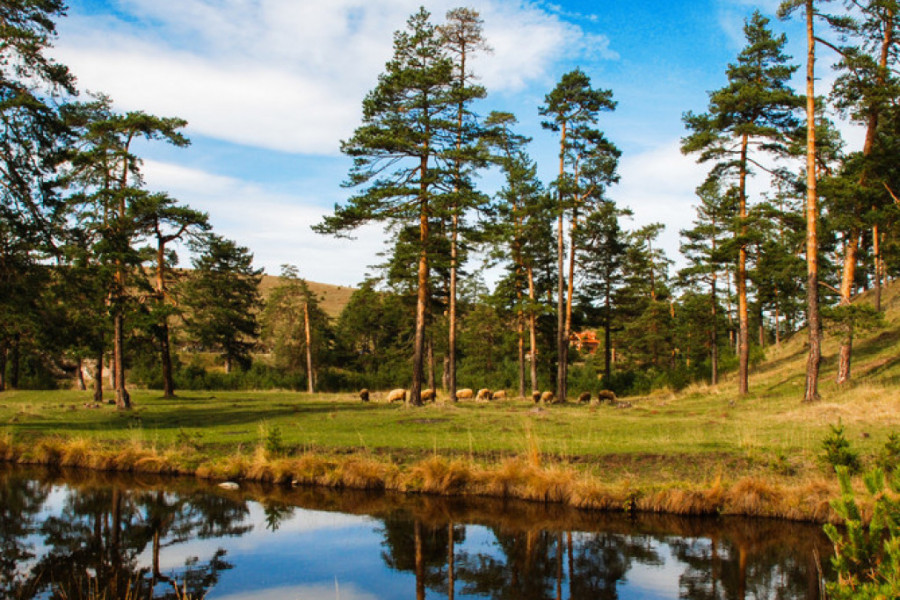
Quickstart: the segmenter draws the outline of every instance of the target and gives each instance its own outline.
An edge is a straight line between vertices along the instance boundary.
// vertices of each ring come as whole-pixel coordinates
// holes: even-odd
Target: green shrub
[[[844,436],[844,429],[843,425],[839,423],[838,425],[830,425],[831,433],[823,440],[822,445],[824,452],[823,458],[824,462],[833,468],[840,467],[844,467],[851,473],[857,473],[860,469],[860,463],[858,453],[852,450],[849,443]]]
[[[886,480],[883,471],[877,468],[864,477],[866,487],[874,502],[873,515],[867,527],[862,521],[860,510],[856,502],[852,488],[849,471],[845,466],[836,468],[841,487],[841,497],[832,502],[832,506],[844,522],[844,530],[827,523],[823,528],[835,547],[835,556],[831,559],[836,573],[836,579],[827,583],[828,597],[834,600],[865,599],[878,600],[900,598],[900,503],[887,493]],[[900,483],[895,478],[891,486],[895,493],[900,493]]]
[[[900,434],[895,432],[889,435],[888,440],[883,447],[876,458],[876,465],[886,473],[891,474],[895,471],[900,463]]]

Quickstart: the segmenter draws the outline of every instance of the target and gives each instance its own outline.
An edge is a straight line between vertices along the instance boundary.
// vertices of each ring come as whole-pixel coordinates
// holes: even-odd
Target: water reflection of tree
[[[681,598],[701,600],[760,598],[803,598],[814,600],[819,597],[817,572],[813,557],[816,540],[804,534],[793,523],[774,522],[743,527],[728,527],[719,532],[703,538],[671,538],[666,540],[673,554],[686,567],[679,579]],[[786,536],[793,538],[795,544],[788,548],[783,542]]]
[[[381,531],[383,536],[382,547],[382,557],[386,565],[393,570],[413,572],[416,579],[416,596],[419,600],[425,597],[425,589],[430,588],[448,594],[448,579],[445,575],[445,569],[448,565],[448,549],[452,540],[458,542],[464,538],[464,528],[452,528],[445,524],[433,524],[425,525],[404,511],[395,511],[384,517]],[[450,533],[451,529],[453,533],[452,539]]]
[[[87,487],[67,495],[59,515],[46,518],[42,526],[31,531],[40,535],[46,548],[42,556],[30,565],[17,593],[8,597],[30,598],[40,592],[49,594],[48,598],[124,597],[128,594],[136,600],[147,599],[164,600],[179,597],[174,588],[200,598],[217,583],[220,572],[232,567],[225,559],[225,550],[219,549],[204,561],[196,556],[185,557],[183,566],[164,573],[160,567],[160,554],[163,549],[176,546],[189,540],[243,534],[253,526],[243,524],[249,513],[246,503],[208,494],[177,495],[158,490],[128,491],[116,485],[104,487]],[[151,567],[142,567],[139,560],[146,550],[151,554]]]
[[[37,517],[49,494],[49,486],[34,481],[10,477],[0,477],[0,598],[26,598],[36,594],[32,580],[21,572],[21,566],[35,557],[33,544],[26,539],[36,530]]]

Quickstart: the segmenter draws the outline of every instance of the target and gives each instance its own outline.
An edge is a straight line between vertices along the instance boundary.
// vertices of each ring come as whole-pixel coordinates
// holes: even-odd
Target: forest
[[[898,232],[900,116],[896,1],[784,1],[779,16],[806,22],[808,54],[798,63],[784,53],[786,37],[759,11],[746,16],[745,45],[726,68],[723,88],[712,90],[704,113],[685,112],[681,151],[709,167],[709,177],[696,191],[694,226],[681,232],[681,261],[665,255],[657,240],[666,223],[629,227],[629,212],[609,198],[622,152],[602,131],[603,115],[616,109],[615,94],[578,69],[562,74],[536,109],[560,148],[557,177],[542,182],[514,114],[478,110],[487,93],[471,70],[471,58],[490,49],[477,11],[465,7],[449,11],[439,23],[422,7],[394,35],[393,56],[362,103],[362,121],[340,150],[354,161],[345,182],[348,197],[306,235],[348,236],[365,223],[383,224],[387,243],[372,278],[360,282],[346,304],[330,314],[299,272],[304,257],[287,257],[277,283],[263,293],[250,249],[211,230],[209,215],[145,185],[136,147],[147,142],[187,146],[184,119],[116,110],[111,97],[79,91],[70,69],[47,57],[66,7],[61,0],[1,1],[0,115],[0,389],[94,388],[95,401],[103,401],[106,378],[118,408],[130,408],[129,385],[160,389],[169,398],[179,389],[294,389],[312,391],[409,388],[411,404],[421,404],[423,390],[440,388],[452,400],[459,389],[487,387],[530,398],[533,390],[552,389],[558,401],[608,389],[621,396],[667,387],[675,390],[731,372],[742,396],[749,391],[749,369],[767,350],[796,335],[808,338],[806,389],[796,400],[817,401],[822,335],[840,339],[838,384],[851,380],[854,335],[881,322],[880,290],[900,271]],[[824,50],[839,56],[827,90],[815,54]],[[850,147],[841,137],[842,122],[865,129],[863,147]],[[503,178],[500,190],[479,190],[480,175],[490,171]],[[485,265],[503,272],[490,287],[484,282]],[[747,184],[754,174],[768,182],[761,194]],[[874,293],[871,306],[852,302],[865,290]],[[790,81],[805,72],[806,89],[794,90]]]

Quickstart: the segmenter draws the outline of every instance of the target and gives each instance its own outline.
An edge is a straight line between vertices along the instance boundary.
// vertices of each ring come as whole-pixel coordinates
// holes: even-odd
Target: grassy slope
[[[804,335],[799,334],[779,348],[771,348],[766,361],[752,371],[750,397],[738,400],[734,380],[727,379],[716,388],[694,386],[680,394],[662,393],[632,400],[633,407],[570,405],[537,407],[529,402],[437,404],[417,409],[375,402],[363,405],[351,394],[312,395],[288,392],[183,392],[177,400],[162,400],[156,392],[135,390],[136,410],[118,414],[111,406],[89,407],[90,392],[5,392],[0,396],[0,449],[21,460],[51,461],[70,451],[51,448],[75,444],[83,454],[86,447],[141,448],[167,455],[168,464],[182,471],[279,479],[271,470],[259,470],[260,450],[276,428],[291,457],[328,456],[331,463],[322,469],[339,470],[348,457],[371,461],[382,484],[400,489],[458,490],[445,472],[452,461],[467,465],[468,475],[459,475],[477,491],[496,493],[472,469],[493,470],[494,477],[513,462],[582,481],[560,497],[579,505],[605,505],[594,496],[613,497],[615,503],[635,492],[648,509],[688,512],[710,505],[717,511],[823,517],[825,499],[837,489],[817,458],[830,425],[843,422],[847,437],[869,463],[892,431],[900,431],[900,285],[885,290],[886,328],[858,336],[854,355],[854,383],[839,390],[834,383],[836,340],[827,340],[821,381],[822,402],[806,406],[800,403],[804,381]],[[591,492],[591,502],[573,499],[584,496],[584,481],[606,487],[604,492]],[[301,465],[282,466],[284,479],[297,478]],[[323,481],[355,485],[346,473]],[[444,473],[429,485],[421,470]],[[804,504],[804,509],[793,513],[785,503]],[[49,436],[57,442],[40,443]]]
[[[312,292],[317,296],[325,313],[333,319],[336,319],[349,301],[350,297],[356,288],[307,281],[307,284]],[[260,292],[263,298],[267,298],[273,288],[277,287],[281,283],[281,278],[277,276],[264,275],[260,284]]]

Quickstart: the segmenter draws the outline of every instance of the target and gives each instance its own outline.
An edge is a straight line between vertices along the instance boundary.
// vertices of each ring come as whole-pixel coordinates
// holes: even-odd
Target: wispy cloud
[[[360,283],[370,265],[378,262],[377,255],[383,248],[384,233],[378,226],[368,226],[360,229],[353,240],[316,235],[309,229],[327,214],[311,198],[274,192],[262,186],[169,163],[147,161],[143,167],[148,189],[164,190],[196,209],[208,212],[216,232],[250,248],[254,255],[254,266],[264,268],[268,274],[278,274],[283,263],[297,264],[302,276],[311,280],[351,286]]]
[[[77,2],[73,2],[72,16],[62,23],[57,56],[74,70],[84,88],[109,93],[119,107],[187,118],[192,132],[245,145],[306,154],[337,154],[339,140],[349,137],[359,120],[361,99],[374,85],[392,51],[392,32],[403,28],[409,15],[418,9],[419,0],[331,0],[327,2],[302,2],[282,0],[118,0],[121,18],[94,16],[79,12]],[[589,33],[532,3],[490,0],[478,3],[493,52],[475,62],[484,84],[491,92],[520,90],[532,81],[544,79],[557,61],[580,52],[614,59],[615,55],[604,36]],[[441,20],[445,11],[457,4],[454,0],[429,2],[435,21]]]

